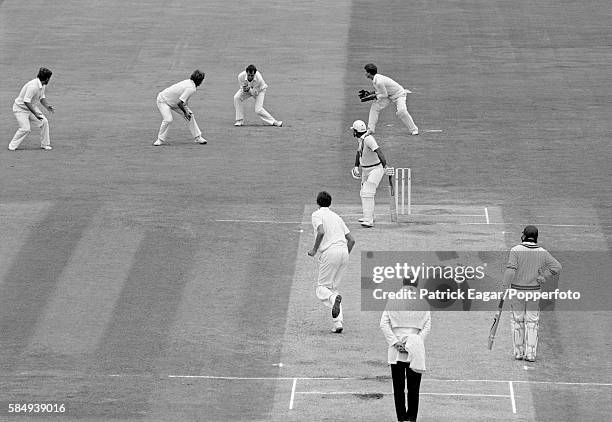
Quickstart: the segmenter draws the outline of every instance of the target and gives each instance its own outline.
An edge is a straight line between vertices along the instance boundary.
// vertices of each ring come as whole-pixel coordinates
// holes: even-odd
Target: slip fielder
[[[51,150],[48,120],[38,107],[39,103],[50,112],[54,113],[54,107],[47,103],[45,93],[47,84],[48,84],[52,75],[52,71],[46,68],[41,67],[36,78],[26,83],[22,88],[18,96],[14,101],[13,108],[14,115],[18,123],[19,127],[8,146],[9,151],[15,151],[26,137],[31,133],[31,123],[35,123],[40,129],[40,136],[41,148],[45,150]]]
[[[269,125],[280,127],[283,125],[282,121],[277,120],[263,107],[266,91],[268,87],[261,74],[257,69],[255,65],[251,64],[237,76],[240,87],[234,96],[235,118],[235,126],[244,126],[244,107],[243,102],[249,98],[253,97],[255,102],[254,111],[263,121]]]
[[[197,89],[202,83],[206,73],[196,70],[191,74],[190,78],[177,83],[165,89],[158,94],[157,99],[157,106],[162,117],[162,122],[159,130],[157,140],[152,144],[155,146],[162,146],[166,141],[169,127],[173,120],[173,112],[182,114],[188,124],[189,130],[194,141],[199,144],[205,144],[208,142],[202,137],[202,133],[196,122],[195,117],[188,106],[188,102],[191,96],[196,93]]]

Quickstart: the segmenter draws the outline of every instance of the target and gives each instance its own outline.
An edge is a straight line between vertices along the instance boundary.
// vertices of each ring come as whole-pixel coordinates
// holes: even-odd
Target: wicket
[[[411,214],[411,168],[395,168],[395,200],[396,210],[402,214],[406,214],[406,201],[407,203],[407,213]],[[401,209],[400,206],[400,194],[401,196]],[[401,186],[400,183],[400,178],[401,180]]]

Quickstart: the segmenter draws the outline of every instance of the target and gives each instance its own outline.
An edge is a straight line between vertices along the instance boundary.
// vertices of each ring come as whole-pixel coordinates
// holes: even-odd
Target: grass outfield
[[[57,112],[49,118],[53,151],[39,151],[36,128],[16,153],[0,149],[0,395],[0,420],[29,420],[8,414],[8,403],[64,403],[67,410],[56,421],[209,421],[394,420],[394,410],[384,340],[378,327],[379,313],[360,311],[360,262],[355,253],[344,283],[346,334],[332,336],[325,308],[314,297],[314,264],[306,254],[313,240],[308,220],[317,191],[327,189],[358,240],[356,252],[371,250],[506,250],[518,241],[523,225],[537,223],[543,246],[556,251],[592,251],[609,258],[612,241],[612,216],[609,70],[611,63],[608,3],[597,0],[571,4],[555,2],[349,1],[280,2],[159,1],[58,2],[0,0],[0,125],[7,145],[17,126],[9,107],[21,86],[43,65],[55,71],[46,94]],[[533,365],[515,362],[509,356],[508,315],[504,315],[493,353],[485,347],[491,312],[434,312],[419,421],[474,420],[599,421],[610,415],[610,310],[598,308],[591,311],[547,314],[542,317],[539,361]],[[418,210],[434,209],[472,217],[392,225],[386,217],[386,189],[379,190],[379,225],[364,231],[354,221],[359,208],[358,187],[349,175],[356,143],[347,129],[355,118],[367,120],[368,106],[357,102],[356,90],[369,87],[362,68],[368,61],[412,91],[408,106],[422,134],[409,138],[390,107],[381,113],[377,137],[392,165],[413,168],[413,202]],[[181,118],[171,126],[169,146],[152,147],[161,120],[154,101],[158,91],[186,77],[197,67],[208,75],[190,104],[209,145],[194,145]],[[285,125],[281,128],[264,127],[247,104],[247,126],[235,129],[232,97],[237,88],[236,76],[248,63],[255,63],[269,85],[265,107]],[[562,262],[570,275],[584,263]],[[582,282],[575,277],[560,280],[563,287]],[[33,27],[31,10],[45,10]]]

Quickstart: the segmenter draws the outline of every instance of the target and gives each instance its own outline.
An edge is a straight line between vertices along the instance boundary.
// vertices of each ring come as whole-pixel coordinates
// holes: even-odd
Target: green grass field
[[[310,1],[65,1],[59,2],[0,0],[0,125],[4,139],[0,159],[0,421],[55,419],[64,421],[391,421],[395,418],[386,344],[378,326],[380,313],[361,311],[361,251],[505,251],[518,242],[524,225],[538,224],[543,247],[565,253],[563,287],[581,286],[593,279],[582,268],[609,267],[612,242],[611,92],[609,77],[612,64],[609,3],[601,0],[574,2],[551,1]],[[609,419],[612,370],[609,354],[612,312],[606,305],[575,312],[544,313],[540,325],[539,358],[533,365],[511,359],[508,314],[504,314],[493,352],[485,348],[492,312],[433,312],[433,329],[427,343],[429,370],[423,379],[419,421],[601,421]],[[422,135],[409,137],[391,106],[382,112],[376,136],[392,166],[412,168],[414,209],[434,217],[396,225],[388,221],[386,187],[378,190],[376,228],[364,230],[355,222],[360,209],[358,184],[350,177],[356,143],[348,128],[355,119],[367,120],[369,106],[358,101],[356,91],[371,86],[362,71],[368,61],[412,91],[408,107]],[[331,335],[328,311],[315,298],[315,265],[306,253],[314,241],[309,223],[317,192],[327,189],[358,242],[342,287],[347,331],[340,336]],[[40,65],[54,70],[46,95],[57,111],[49,118],[53,151],[39,150],[37,128],[15,153],[5,149],[17,126],[10,107],[23,84],[34,77]],[[190,104],[209,145],[194,145],[181,118],[174,119],[168,146],[152,147],[161,120],[154,101],[159,90],[188,77],[198,67],[207,77]],[[238,88],[236,75],[250,63],[256,64],[269,86],[264,107],[285,124],[282,128],[264,127],[247,103],[247,126],[235,129],[232,96]],[[65,414],[9,414],[9,403],[64,403]],[[611,297],[606,281],[599,279],[603,304]],[[571,255],[592,251],[592,262]]]

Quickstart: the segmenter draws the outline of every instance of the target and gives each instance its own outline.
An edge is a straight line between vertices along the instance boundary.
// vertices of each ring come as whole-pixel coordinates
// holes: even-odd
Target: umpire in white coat
[[[381,317],[380,326],[388,345],[388,363],[391,368],[396,415],[398,421],[416,421],[418,412],[420,388],[422,373],[426,371],[424,342],[431,329],[431,315],[425,302],[414,299],[395,299],[387,301],[387,306]],[[410,279],[403,279],[403,289],[415,289],[416,280]]]

